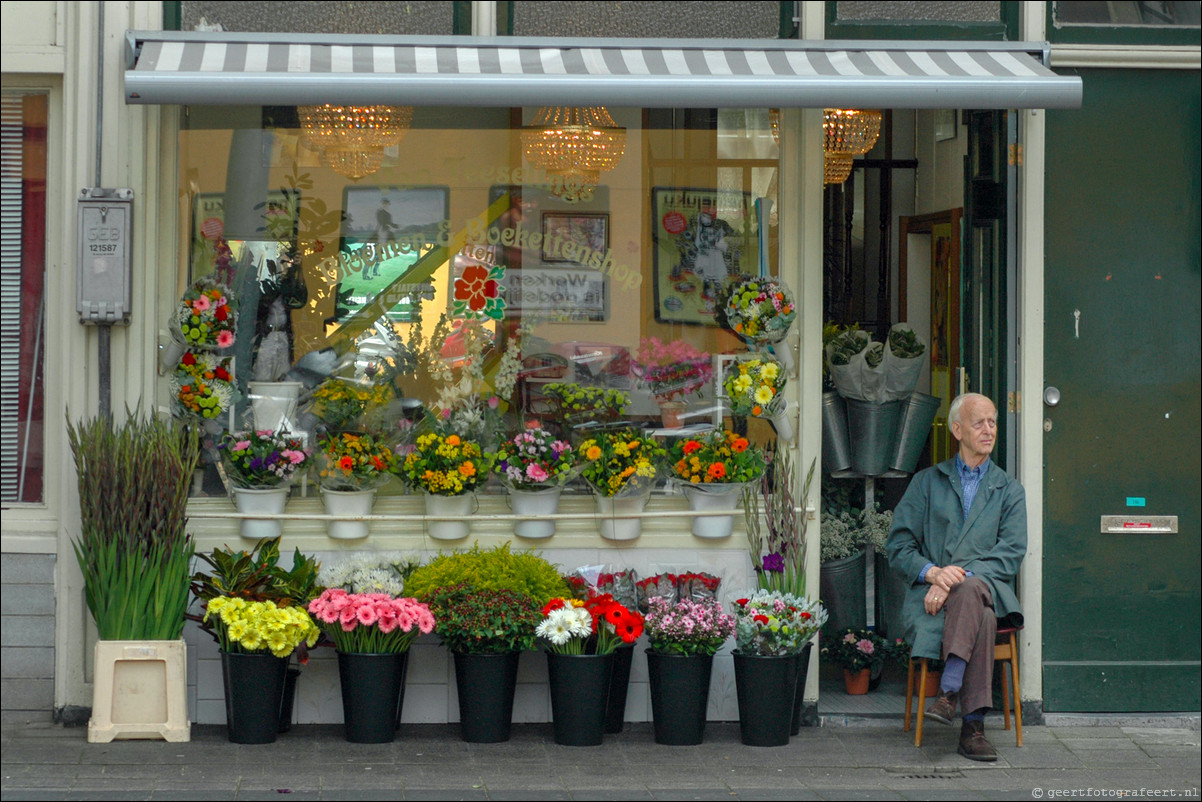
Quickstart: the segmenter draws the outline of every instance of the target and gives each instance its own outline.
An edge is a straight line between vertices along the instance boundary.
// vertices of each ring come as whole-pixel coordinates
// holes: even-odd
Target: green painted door
[[[1196,711],[1200,709],[1200,573],[1200,414],[1200,175],[1200,75],[1198,71],[1080,70],[1084,85],[1083,109],[1048,112],[1045,299],[1045,384],[1060,391],[1055,407],[1027,398],[1024,409],[1045,416],[1043,621],[1044,707],[1046,711]],[[1177,534],[1102,534],[1102,515],[1178,515]]]

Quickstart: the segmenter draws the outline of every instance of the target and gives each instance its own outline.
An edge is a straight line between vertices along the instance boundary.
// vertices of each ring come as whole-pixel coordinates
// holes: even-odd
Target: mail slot
[[[1174,534],[1178,532],[1178,517],[1174,515],[1126,516],[1109,516],[1103,515],[1101,519],[1101,533],[1109,534],[1118,533],[1141,534]]]

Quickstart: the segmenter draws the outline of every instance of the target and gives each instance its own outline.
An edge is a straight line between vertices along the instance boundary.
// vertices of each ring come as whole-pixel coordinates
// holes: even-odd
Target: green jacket
[[[893,526],[885,548],[890,566],[910,583],[901,611],[913,656],[940,659],[944,614],[943,610],[933,616],[925,613],[924,598],[929,586],[916,580],[921,570],[930,562],[937,566],[958,565],[990,585],[997,616],[1017,624],[1022,620],[1021,608],[1013,584],[1026,550],[1027,530],[1025,495],[1022,486],[991,461],[966,520],[962,521],[962,489],[954,458],[917,473],[894,512]]]

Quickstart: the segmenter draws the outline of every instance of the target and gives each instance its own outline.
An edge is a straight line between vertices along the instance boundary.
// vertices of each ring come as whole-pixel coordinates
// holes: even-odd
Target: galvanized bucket
[[[866,476],[881,475],[889,469],[899,422],[905,401],[899,401],[877,404],[846,398],[849,439],[851,448],[853,468],[856,472]]]
[[[823,394],[822,411],[823,436],[822,443],[822,471],[827,474],[849,470],[853,466],[848,435],[847,413],[845,401],[837,392],[831,391]]]
[[[908,473],[913,472],[925,448],[932,425],[941,403],[941,398],[916,392],[910,396],[904,406],[899,425],[892,458],[889,463],[889,468]]]
[[[847,628],[862,629],[867,627],[866,572],[866,550],[861,550],[849,557],[822,563],[820,570],[820,585],[821,601],[828,612],[828,626],[830,632],[839,632]]]

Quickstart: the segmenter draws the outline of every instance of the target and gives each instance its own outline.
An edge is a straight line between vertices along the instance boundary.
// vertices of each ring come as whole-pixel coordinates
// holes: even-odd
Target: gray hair
[[[959,422],[959,415],[964,402],[974,399],[978,399],[986,401],[992,404],[992,400],[980,393],[969,392],[958,395],[954,398],[950,404],[947,421],[949,425]]]

